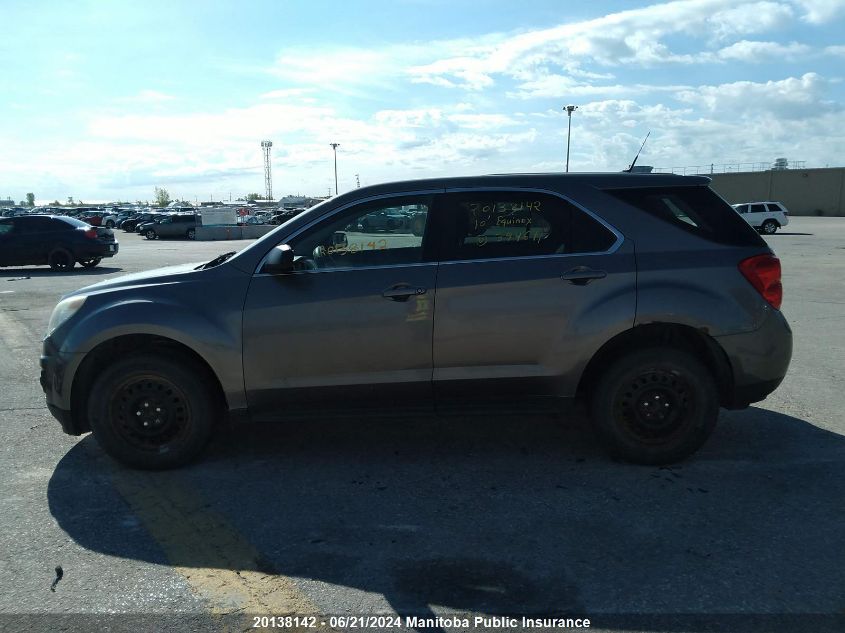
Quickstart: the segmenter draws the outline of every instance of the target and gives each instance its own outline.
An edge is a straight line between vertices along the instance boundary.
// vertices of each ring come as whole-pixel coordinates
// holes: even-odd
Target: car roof
[[[358,195],[364,194],[369,195],[382,193],[434,189],[450,189],[496,187],[541,188],[559,189],[569,186],[591,186],[601,189],[612,189],[679,186],[703,186],[709,184],[711,179],[705,176],[685,176],[669,174],[615,172],[613,173],[518,173],[436,178],[400,181],[377,184],[353,190]]]

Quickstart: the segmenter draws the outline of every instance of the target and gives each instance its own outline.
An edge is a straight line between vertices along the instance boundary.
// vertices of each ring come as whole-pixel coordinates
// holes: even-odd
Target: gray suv
[[[199,454],[222,417],[269,420],[332,416],[487,413],[553,411],[575,398],[586,403],[598,435],[613,455],[636,463],[659,464],[685,459],[703,444],[714,428],[720,406],[738,409],[763,399],[781,383],[791,358],[791,332],[781,310],[780,264],[761,237],[709,188],[707,177],[625,174],[507,175],[398,182],[357,189],[309,209],[238,253],[228,253],[204,264],[179,266],[104,281],[68,295],[55,308],[43,346],[41,382],[51,411],[69,435],[91,431],[108,455],[140,469],[181,466]],[[418,230],[364,231],[363,219],[414,207]]]

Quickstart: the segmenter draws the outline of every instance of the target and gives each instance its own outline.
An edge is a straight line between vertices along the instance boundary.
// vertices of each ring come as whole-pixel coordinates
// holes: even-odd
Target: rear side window
[[[447,194],[440,201],[447,224],[445,252],[440,256],[444,259],[465,260],[518,257],[565,253],[569,245],[571,204],[554,196],[527,191],[478,191],[478,192]]]
[[[763,204],[753,204],[751,205],[750,206],[750,212],[753,213],[763,213],[767,210]]]
[[[54,223],[49,217],[30,217],[26,218],[19,218],[16,220],[18,227],[18,232],[24,234],[28,234],[55,231],[59,229],[58,223]]]
[[[445,241],[441,255],[442,260],[465,260],[522,257],[545,255],[584,253],[601,253],[610,249],[616,241],[616,235],[591,216],[564,199],[550,194],[527,191],[483,191],[447,194],[440,199],[445,223]]]
[[[765,246],[763,239],[724,201],[708,187],[696,186],[692,187],[659,187],[606,190],[607,193],[649,214],[692,234],[717,243],[739,246]]]

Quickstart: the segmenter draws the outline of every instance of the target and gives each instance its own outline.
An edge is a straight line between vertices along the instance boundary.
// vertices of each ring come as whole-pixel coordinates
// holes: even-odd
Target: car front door
[[[286,418],[317,409],[350,415],[363,408],[391,415],[401,411],[431,411],[432,329],[437,266],[429,230],[418,236],[403,227],[392,230],[363,230],[362,221],[370,214],[388,209],[415,209],[428,216],[432,198],[429,193],[378,198],[343,208],[285,240],[297,255],[295,271],[285,274],[255,273],[249,288],[243,315],[243,358],[246,389],[251,415],[260,419]]]
[[[574,395],[579,377],[591,355],[612,335],[632,327],[635,316],[636,272],[633,245],[596,217],[554,193],[530,190],[500,190],[447,193],[436,208],[447,228],[443,229],[433,339],[435,397],[438,409],[446,414],[454,410],[497,411],[508,401],[524,403],[527,396],[537,405],[556,404],[556,398]]]

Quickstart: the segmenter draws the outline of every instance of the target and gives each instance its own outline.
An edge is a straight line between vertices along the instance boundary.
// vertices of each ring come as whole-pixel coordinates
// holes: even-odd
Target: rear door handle
[[[427,288],[418,287],[414,287],[407,284],[398,284],[383,291],[382,296],[396,301],[407,301],[412,296],[423,295],[427,292]]]
[[[593,280],[606,278],[607,274],[607,271],[594,269],[584,266],[579,266],[566,272],[562,275],[562,279],[571,283],[578,285],[585,285]]]

